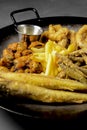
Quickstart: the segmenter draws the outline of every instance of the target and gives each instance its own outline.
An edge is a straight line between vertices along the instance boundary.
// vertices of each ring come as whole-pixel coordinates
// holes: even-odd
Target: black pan
[[[17,99],[13,98],[13,99],[9,97],[9,99],[5,94],[5,97],[0,96],[0,108],[4,109],[10,112],[15,113],[15,114],[24,116],[29,117],[35,118],[48,119],[72,119],[77,118],[83,116],[87,116],[87,103],[83,104],[47,104],[29,100],[23,101],[23,99]],[[14,11],[10,14],[12,19],[14,23],[13,24],[0,29],[0,54],[2,54],[2,50],[10,43],[17,42],[19,39],[18,33],[16,32],[15,27],[17,27],[18,24],[24,24],[22,23],[28,24],[32,24],[41,26],[44,30],[49,24],[61,24],[65,26],[67,26],[76,30],[82,25],[87,23],[87,18],[85,17],[77,17],[71,16],[73,17],[68,16],[64,16],[46,17],[40,17],[36,9],[32,8],[28,8],[26,9],[25,9]],[[17,13],[25,11],[29,11],[28,10],[35,12],[36,18],[27,20],[17,23],[14,17],[14,14]]]

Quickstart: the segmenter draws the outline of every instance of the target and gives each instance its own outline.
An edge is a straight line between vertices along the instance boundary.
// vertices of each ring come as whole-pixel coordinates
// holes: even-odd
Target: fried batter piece
[[[76,64],[81,67],[87,65],[87,48],[83,48],[78,50],[77,50],[73,52],[68,55],[71,60],[72,60],[74,64]]]
[[[57,32],[53,33],[49,33],[49,39],[54,41],[58,41],[57,42],[65,38],[67,35],[69,31],[68,28],[65,28],[64,27],[60,28]]]
[[[77,32],[76,37],[77,43],[80,48],[87,47],[87,25],[83,25]]]
[[[48,31],[43,32],[41,36],[40,41],[44,42],[42,41],[44,41],[44,38],[46,42],[47,40],[46,39],[50,39],[50,40],[58,42],[64,39],[66,39],[67,35],[69,31],[68,28],[63,27],[60,25],[54,25],[50,24],[48,30]]]
[[[0,60],[0,66],[3,66],[7,68],[8,69],[10,70],[8,71],[15,72],[19,72],[34,73],[41,73],[43,71],[42,66],[40,62],[37,62],[31,59],[32,53],[31,47],[38,47],[36,48],[40,47],[39,48],[43,46],[44,44],[38,41],[30,43],[32,44],[30,45],[28,45],[27,42],[23,41],[25,42],[21,42],[9,44],[7,48],[3,50],[2,58]]]
[[[61,72],[64,72],[63,76],[66,76],[63,78],[72,79],[79,81],[83,83],[87,83],[87,75],[79,69],[81,68],[79,67],[72,62],[72,60],[70,60],[68,56],[65,56],[57,55],[58,57],[58,65],[61,69],[60,73],[58,75],[59,78]]]
[[[15,71],[22,69],[25,71],[23,72],[34,73],[41,73],[42,71],[42,67],[40,63],[32,60],[30,55],[28,56],[23,56],[14,60],[14,71],[17,70]],[[11,69],[11,71],[12,71],[12,70]]]
[[[43,32],[41,36],[40,41],[45,43],[49,40],[54,41],[60,46],[66,49],[68,49],[68,52],[67,51],[64,53],[67,53],[73,51],[77,49],[76,36],[76,32],[73,30],[67,29],[69,28],[64,27],[59,24],[58,25],[54,25],[50,24],[48,30]]]

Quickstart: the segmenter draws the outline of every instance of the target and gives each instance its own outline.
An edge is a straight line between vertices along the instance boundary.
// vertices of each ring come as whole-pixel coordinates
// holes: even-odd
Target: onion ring
[[[87,25],[83,25],[77,32],[76,36],[76,40],[78,45],[80,48],[87,47]]]

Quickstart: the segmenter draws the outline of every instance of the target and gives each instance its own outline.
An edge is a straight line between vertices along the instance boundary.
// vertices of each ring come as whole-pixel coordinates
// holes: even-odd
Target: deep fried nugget
[[[49,33],[49,39],[54,41],[58,41],[57,42],[65,38],[67,35],[69,31],[69,29],[64,27],[60,28],[57,32],[53,33]]]

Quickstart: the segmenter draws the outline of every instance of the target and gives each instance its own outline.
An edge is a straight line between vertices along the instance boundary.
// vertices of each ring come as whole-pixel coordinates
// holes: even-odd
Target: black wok
[[[0,108],[4,109],[10,112],[20,115],[28,117],[36,118],[47,119],[72,119],[87,115],[87,103],[83,104],[45,104],[33,101],[25,101],[21,100],[21,101],[14,98],[15,99],[11,99],[7,97],[5,98],[4,99],[1,95],[0,97]],[[61,24],[65,26],[67,26],[74,29],[77,29],[82,25],[87,23],[87,18],[85,17],[77,17],[71,16],[73,17],[68,16],[64,16],[46,17],[40,17],[36,9],[32,8],[28,8],[27,10],[34,11],[36,18],[27,20],[17,23],[14,18],[14,14],[17,13],[25,11],[25,9],[16,11],[13,11],[11,14],[11,18],[12,18],[14,23],[13,24],[0,29],[0,55],[2,54],[2,50],[10,43],[16,42],[19,40],[19,36],[16,30],[15,29],[16,26],[20,24],[30,24],[37,25],[43,28],[44,29],[50,24]]]

